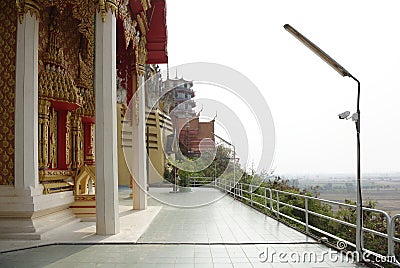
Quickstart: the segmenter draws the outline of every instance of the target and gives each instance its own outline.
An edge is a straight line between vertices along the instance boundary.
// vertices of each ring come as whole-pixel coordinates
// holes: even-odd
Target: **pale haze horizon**
[[[245,2],[222,0],[183,1],[168,0],[167,7],[168,43],[169,67],[194,62],[210,62],[225,65],[240,72],[252,81],[265,98],[274,119],[276,145],[273,165],[259,163],[260,169],[275,169],[276,174],[356,173],[356,133],[354,122],[338,119],[338,114],[347,111],[356,112],[357,85],[354,80],[341,76],[283,28],[284,23],[290,24],[336,60],[361,82],[361,168],[363,173],[390,173],[400,171],[398,153],[400,149],[400,86],[397,78],[400,73],[400,33],[397,27],[400,23],[398,12],[400,5],[397,1],[344,1],[272,1],[250,0]],[[203,98],[212,98],[212,91],[203,91],[195,86],[196,94]],[[257,163],[257,152],[252,156]],[[170,76],[176,76],[174,71]]]

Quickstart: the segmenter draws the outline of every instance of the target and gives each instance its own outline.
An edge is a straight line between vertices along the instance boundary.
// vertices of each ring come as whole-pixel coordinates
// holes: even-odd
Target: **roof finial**
[[[178,78],[177,74],[178,72],[178,68],[176,66],[176,74],[175,78]]]

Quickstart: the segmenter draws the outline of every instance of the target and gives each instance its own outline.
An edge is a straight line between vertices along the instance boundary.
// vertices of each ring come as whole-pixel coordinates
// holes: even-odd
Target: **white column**
[[[18,22],[17,31],[16,73],[15,104],[15,189],[32,189],[37,188],[39,184],[38,177],[38,42],[39,20],[29,12],[23,16],[22,22]]]
[[[109,235],[119,233],[119,215],[118,192],[118,175],[117,144],[116,84],[116,18],[110,11],[106,14],[104,22],[100,13],[96,13],[95,68],[95,104],[96,108],[95,113],[96,122],[95,129],[95,137],[96,179],[96,230],[97,234],[104,235]]]
[[[143,210],[147,208],[147,174],[146,163],[147,155],[145,141],[145,104],[144,75],[138,75],[137,79],[138,79],[139,88],[136,94],[138,94],[138,120],[137,124],[133,123],[133,155],[134,153],[133,161],[134,173],[133,171],[134,181],[133,204],[133,209],[138,210]],[[135,121],[135,117],[133,117],[133,121]],[[135,109],[133,109],[134,114],[135,113]]]

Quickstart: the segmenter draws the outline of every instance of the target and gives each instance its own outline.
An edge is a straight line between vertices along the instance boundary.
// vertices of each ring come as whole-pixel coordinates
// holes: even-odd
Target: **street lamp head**
[[[284,27],[285,29],[311,50],[328,64],[340,74],[340,75],[345,76],[352,77],[352,75],[343,67],[332,58],[316,45],[304,36],[291,26],[289,24],[285,24]]]
[[[348,119],[349,115],[350,115],[350,111],[346,111],[338,115],[339,119]]]

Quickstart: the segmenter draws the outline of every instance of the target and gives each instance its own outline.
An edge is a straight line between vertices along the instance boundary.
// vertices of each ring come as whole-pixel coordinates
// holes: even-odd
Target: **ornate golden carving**
[[[68,111],[67,113],[66,126],[66,134],[65,132],[66,138],[66,163],[68,168],[70,168],[71,164],[71,112]]]
[[[139,40],[139,42],[136,49],[136,65],[138,74],[144,76],[145,74],[145,69],[147,58],[146,40],[146,36],[144,36],[142,35]]]
[[[95,99],[93,90],[83,87],[79,87],[78,85],[79,94],[84,97],[83,98],[83,106],[74,111],[76,114],[89,117],[94,117],[95,113]]]
[[[49,130],[50,134],[49,141],[49,167],[52,168],[56,168],[57,166],[57,113],[52,107],[50,111],[49,122]]]
[[[25,14],[29,12],[31,15],[36,17],[36,19],[39,19],[40,15],[40,12],[41,8],[39,2],[34,0],[16,0],[16,4],[18,15],[19,21],[21,24],[25,15]]]
[[[42,183],[42,184],[44,188],[43,193],[46,194],[56,193],[57,192],[70,191],[73,189],[73,185],[70,183],[61,181],[59,182],[50,182]]]
[[[141,34],[144,35],[146,35],[148,27],[147,22],[147,17],[145,13],[143,12],[142,12],[136,16],[136,18],[138,22]]]
[[[42,184],[44,188],[43,193],[45,194],[49,194],[57,192],[65,191],[69,191],[73,189],[73,185],[71,181],[71,178],[73,174],[71,171],[59,170],[40,170],[39,173],[39,180],[41,184]]]
[[[83,165],[83,155],[84,157],[83,150],[83,127],[81,117],[78,115],[74,115],[72,116],[71,117],[71,138],[72,142],[71,146],[72,156],[71,162],[72,160],[72,169],[76,169]]]
[[[135,44],[136,30],[137,22],[133,20],[130,12],[128,8],[129,2],[129,0],[120,0],[118,7],[118,14],[119,18],[123,21],[124,34],[125,40],[125,48],[127,49],[131,41],[134,46]]]
[[[95,103],[93,86],[92,75],[92,65],[87,65],[83,59],[82,60],[81,51],[79,54],[79,76],[77,80],[77,86],[79,95],[83,97],[83,105],[75,111],[75,113],[81,115],[89,117],[94,117],[95,111]]]
[[[94,185],[96,180],[95,173],[95,166],[91,165],[84,165],[78,169],[77,175],[75,179],[75,187],[74,191],[76,195],[85,195],[89,194],[89,195],[94,193],[93,185]]]
[[[88,154],[86,157],[87,161],[88,159],[91,164],[94,164],[95,160],[95,125],[90,123],[90,141],[88,149]]]
[[[73,175],[72,171],[64,170],[43,170],[39,171],[39,180],[40,182],[45,181],[52,181],[62,179],[66,179],[72,176]]]
[[[151,4],[149,0],[140,0],[144,11],[145,11],[152,6],[151,5]]]
[[[78,24],[78,30],[85,38],[85,40],[81,39],[79,52],[78,53],[79,64],[78,79],[77,83],[78,87],[84,87],[89,89],[93,89],[93,73],[94,51],[94,20],[95,6],[93,0],[77,0],[73,8],[73,17],[81,22]]]
[[[116,15],[118,7],[117,2],[116,0],[98,0],[96,4],[97,8],[101,15],[103,23],[105,21],[106,15],[109,12],[107,11],[111,11],[112,14]]]
[[[47,51],[43,56],[43,60],[46,68],[39,74],[39,96],[44,99],[52,100],[56,100],[64,102],[72,103],[82,107],[82,98],[79,94],[74,82],[66,69],[66,63],[64,59],[64,54],[61,45],[63,42],[62,34],[59,28],[59,16],[57,16],[55,8],[52,8],[51,13],[49,29],[49,39]]]
[[[43,7],[56,7],[60,14],[62,15],[64,11],[68,4],[72,4],[75,2],[72,0],[40,0],[41,3]]]
[[[48,168],[49,164],[49,157],[48,152],[49,152],[48,148],[49,142],[48,136],[49,130],[49,114],[50,102],[42,99],[39,99],[39,116],[38,120],[39,126],[38,125],[39,131],[39,157],[38,155],[39,161],[39,168],[42,169]]]
[[[75,195],[75,201],[94,201],[96,200],[96,196],[94,195]]]
[[[76,87],[71,77],[67,74],[66,70],[56,66],[49,64],[47,64],[44,71],[41,72],[39,76],[39,96],[44,99],[53,100],[59,100],[65,102],[73,103],[81,107],[83,102],[82,96],[80,96]]]

